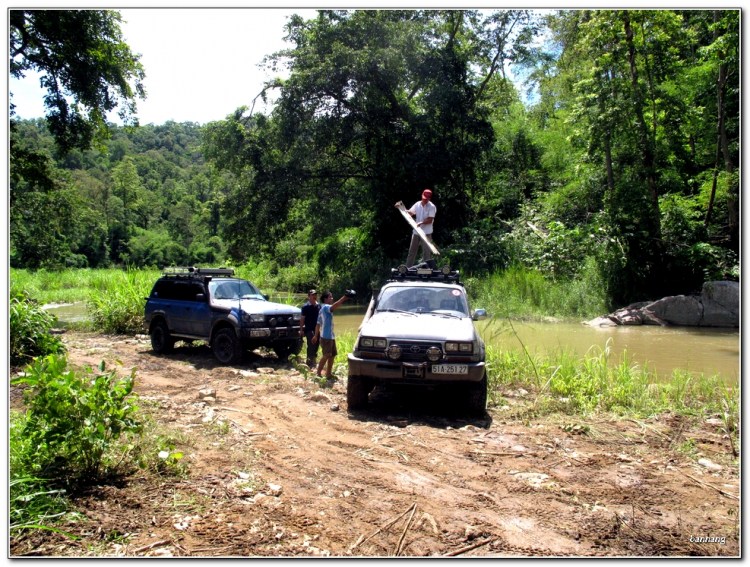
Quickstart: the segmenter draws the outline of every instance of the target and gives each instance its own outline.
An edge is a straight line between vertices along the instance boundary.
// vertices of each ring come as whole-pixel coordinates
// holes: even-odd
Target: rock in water
[[[679,295],[664,298],[654,302],[646,308],[657,317],[673,325],[684,326],[699,326],[703,315],[703,307],[700,301],[696,298],[692,296],[687,296]]]
[[[701,322],[701,326],[730,327],[739,327],[739,285],[737,282],[725,281],[705,282],[701,294],[701,301],[703,305],[703,318]]]

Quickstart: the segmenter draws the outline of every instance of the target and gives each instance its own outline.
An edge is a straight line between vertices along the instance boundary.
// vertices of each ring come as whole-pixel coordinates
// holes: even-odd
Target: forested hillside
[[[131,264],[137,266],[154,266],[213,263],[223,258],[223,247],[220,235],[220,203],[228,190],[227,175],[214,173],[204,162],[200,148],[202,128],[192,123],[141,126],[131,133],[112,124],[113,137],[106,143],[106,151],[74,149],[61,157],[55,150],[54,142],[43,120],[20,120],[16,131],[21,145],[32,150],[46,152],[53,163],[59,190],[46,193],[31,191],[22,183],[15,187],[15,203],[11,210],[11,265],[21,267],[104,267],[114,264]]]
[[[392,205],[402,199],[409,207],[428,186],[438,208],[434,237],[443,259],[477,277],[520,264],[559,281],[595,277],[614,305],[662,294],[690,293],[708,279],[739,279],[739,10],[572,10],[543,15],[529,11],[388,11],[320,11],[317,20],[292,19],[287,26],[289,50],[266,57],[269,70],[289,66],[291,76],[266,84],[280,95],[270,116],[250,111],[253,100],[218,123],[146,125],[132,130],[111,126],[112,137],[99,149],[61,151],[42,120],[14,120],[16,146],[46,154],[55,181],[51,188],[16,170],[11,180],[11,266],[23,267],[259,263],[283,275],[282,282],[291,291],[332,283],[368,287],[406,256],[410,232]],[[505,71],[510,67],[526,83],[512,82]]]

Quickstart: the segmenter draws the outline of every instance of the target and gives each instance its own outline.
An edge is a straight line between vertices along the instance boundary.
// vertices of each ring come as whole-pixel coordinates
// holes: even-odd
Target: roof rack
[[[165,267],[162,272],[164,276],[185,277],[221,276],[226,277],[230,277],[234,275],[234,268],[208,268],[186,267]]]
[[[445,265],[441,269],[437,269],[434,262],[425,262],[408,268],[404,265],[401,265],[397,268],[392,268],[389,281],[433,281],[452,282],[463,285],[459,280],[459,270],[452,270],[449,265]]]

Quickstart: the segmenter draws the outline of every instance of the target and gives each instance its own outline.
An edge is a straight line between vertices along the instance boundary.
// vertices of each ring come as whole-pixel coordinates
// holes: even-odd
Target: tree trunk
[[[720,155],[723,155],[725,170],[730,176],[728,182],[732,184],[731,175],[734,171],[734,166],[729,147],[725,124],[725,107],[724,102],[726,90],[727,74],[727,65],[723,63],[719,65],[719,73],[717,81],[717,112],[718,116],[717,137],[717,151],[714,178],[705,223],[707,227],[712,211],[716,188]],[[737,199],[734,193],[733,187],[730,187],[728,197],[729,236],[731,245],[734,250],[739,250],[739,217],[737,205]],[[720,22],[721,10],[714,10],[714,24]],[[713,33],[713,42],[717,41],[719,37],[719,30],[717,26]],[[725,59],[722,52],[719,56],[720,60]]]
[[[614,195],[614,182],[612,162],[611,151],[611,146],[609,136],[606,136],[604,142],[605,156],[606,162],[606,166],[608,189],[608,199],[611,201]]]
[[[660,211],[655,181],[654,169],[655,151],[649,140],[648,133],[643,112],[643,102],[638,81],[638,72],[636,62],[636,54],[633,39],[633,32],[630,22],[628,10],[623,11],[624,26],[629,54],[629,60],[633,93],[633,99],[634,109],[636,114],[642,164],[646,174],[649,193],[651,200],[652,216],[656,233],[654,238],[661,239],[660,216]]]

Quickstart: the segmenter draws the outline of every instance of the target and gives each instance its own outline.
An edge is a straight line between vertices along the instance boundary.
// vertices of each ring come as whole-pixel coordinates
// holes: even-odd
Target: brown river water
[[[485,342],[500,348],[521,350],[521,341],[531,353],[542,353],[561,348],[583,357],[589,350],[598,355],[609,343],[612,361],[619,361],[623,351],[627,351],[629,360],[656,373],[660,377],[668,377],[674,369],[682,369],[709,374],[720,374],[730,382],[738,381],[740,370],[740,338],[738,329],[726,329],[685,327],[623,326],[608,328],[591,328],[578,323],[514,322],[513,326],[518,336],[514,336],[508,324],[495,322],[489,318],[476,324]],[[338,333],[356,333],[366,310],[366,306],[354,305],[343,305],[335,313],[335,328]],[[47,306],[59,319],[62,325],[88,319],[84,302],[71,305]]]

